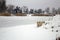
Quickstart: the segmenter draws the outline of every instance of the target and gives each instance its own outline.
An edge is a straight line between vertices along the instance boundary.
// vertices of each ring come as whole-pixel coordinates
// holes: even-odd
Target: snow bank
[[[29,24],[31,25],[27,25],[17,26],[5,28],[1,28],[0,31],[0,40],[55,40],[56,36],[56,33],[54,33],[50,31],[48,31],[41,27],[39,28],[36,27],[36,24]]]
[[[0,20],[0,40],[55,40],[57,36],[58,36],[56,32],[52,32],[50,29],[46,29],[43,27],[45,26],[49,28],[50,25],[51,27],[52,23],[53,23],[54,25],[55,21],[54,23],[53,22],[54,20],[56,17],[52,18],[54,17],[37,17],[39,16],[35,17],[33,16],[32,18],[31,16],[25,17],[27,16],[23,17],[21,17],[17,16],[19,17],[14,16],[8,17],[2,17],[1,15]],[[44,25],[43,23],[43,26],[38,28],[37,27],[36,22],[38,21],[44,21],[48,22],[48,25]],[[58,31],[58,33],[59,33],[59,32]]]

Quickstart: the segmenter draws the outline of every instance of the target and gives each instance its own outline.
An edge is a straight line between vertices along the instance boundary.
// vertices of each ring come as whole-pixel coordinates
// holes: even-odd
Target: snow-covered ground
[[[43,16],[42,17],[39,17],[37,16],[35,17],[35,16],[24,16],[24,17],[19,17],[20,16],[16,17],[16,16],[4,17],[4,16],[2,16],[0,17],[0,40],[56,40],[56,38],[57,36],[60,36],[59,34],[60,32],[57,33],[56,32],[52,32],[50,28],[53,25],[54,26],[55,25],[55,21],[57,22],[56,26],[58,23],[57,20],[54,21],[55,18],[56,18],[56,17],[52,17],[52,16],[51,17],[45,17],[45,16],[44,17]],[[41,27],[38,28],[36,23],[37,21],[45,21],[50,24],[48,26],[47,25],[44,25]],[[48,29],[45,29],[44,27],[47,26]],[[57,18],[58,19],[58,17],[60,17],[59,15]],[[50,26],[49,28],[48,26]],[[54,25],[53,22],[54,22]],[[59,21],[59,20],[58,20]],[[58,34],[58,35],[57,35]]]
[[[52,18],[54,17],[42,17],[44,16],[40,17],[36,16],[37,17],[33,16],[9,16],[11,17],[0,16],[0,27],[10,27],[14,26],[21,25],[33,24],[37,22],[38,21],[46,21],[54,19]]]

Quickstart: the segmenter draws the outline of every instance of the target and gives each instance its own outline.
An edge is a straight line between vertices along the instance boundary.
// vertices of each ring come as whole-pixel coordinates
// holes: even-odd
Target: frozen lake
[[[38,16],[36,17],[32,16],[34,17],[30,16],[26,17],[28,16],[21,17],[17,16],[19,17],[13,16],[8,17],[0,16],[0,40],[56,40],[56,39],[58,33],[59,34],[60,32],[56,33],[57,32],[53,32],[49,29],[45,29],[42,27],[37,28],[36,23],[38,21],[52,21],[53,19],[53,17],[49,17],[43,16],[45,17],[41,16],[43,17],[38,17]],[[58,35],[58,36],[59,36],[59,35]]]
[[[43,16],[45,17],[41,17],[35,16],[37,17],[32,16],[34,17],[30,16],[28,16],[18,17],[20,16],[16,17],[16,16],[4,17],[0,16],[0,27],[9,27],[13,26],[22,25],[33,24],[37,22],[38,21],[44,21],[53,20],[53,17],[49,17]]]

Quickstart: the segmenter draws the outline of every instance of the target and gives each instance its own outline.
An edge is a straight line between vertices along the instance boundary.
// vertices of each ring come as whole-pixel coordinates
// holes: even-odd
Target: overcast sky
[[[47,7],[53,8],[53,7],[57,8],[60,7],[60,0],[5,0],[8,2],[5,4],[11,4],[17,6],[18,5],[22,7],[23,6],[27,6],[29,8],[39,9],[37,8],[45,9]]]

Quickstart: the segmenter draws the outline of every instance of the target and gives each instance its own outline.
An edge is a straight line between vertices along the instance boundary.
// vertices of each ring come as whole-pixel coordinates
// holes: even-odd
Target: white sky
[[[29,8],[39,9],[37,8],[45,9],[47,7],[53,8],[53,7],[57,8],[60,7],[60,0],[6,0],[7,2],[7,4],[12,4],[16,6],[19,5],[21,7],[23,6],[27,6]]]

